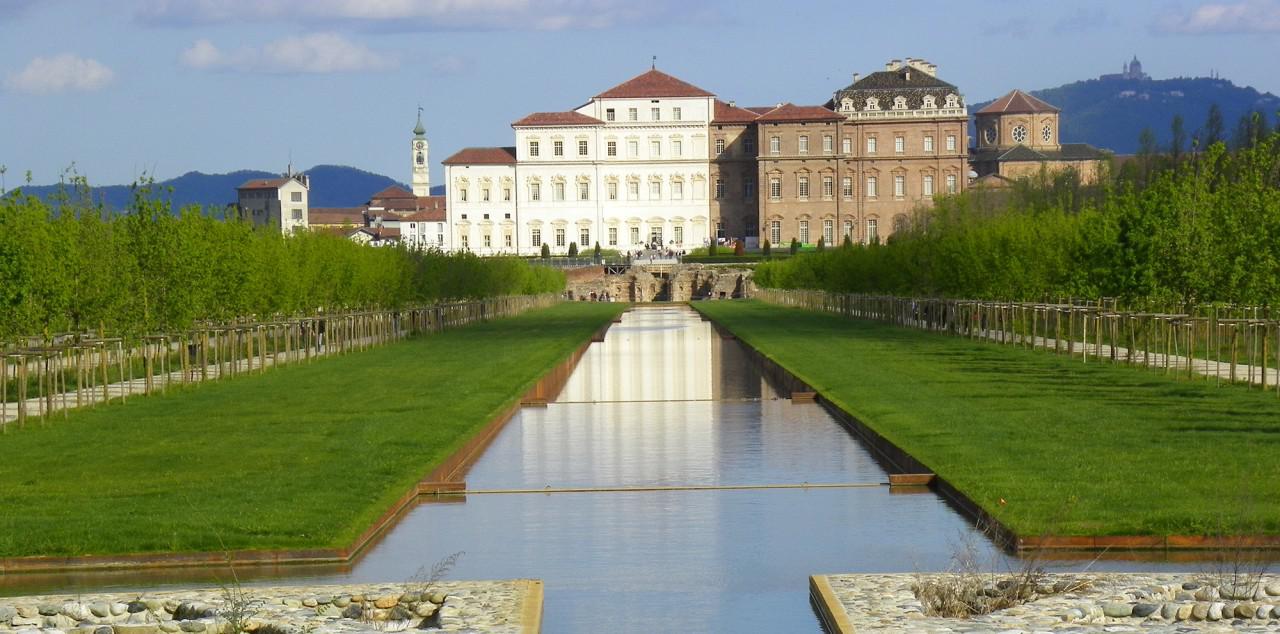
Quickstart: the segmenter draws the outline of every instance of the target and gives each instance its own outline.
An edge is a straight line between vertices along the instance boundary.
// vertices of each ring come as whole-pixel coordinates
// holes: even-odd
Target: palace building
[[[598,244],[605,249],[634,250],[650,244],[684,251],[720,238],[744,238],[750,247],[767,240],[778,246],[797,238],[802,243],[881,240],[904,225],[917,206],[930,204],[935,194],[961,191],[967,182],[967,111],[957,87],[936,77],[937,66],[921,60],[892,60],[883,70],[855,80],[824,105],[779,104],[767,107],[740,107],[655,68],[596,95],[572,111],[534,113],[514,122],[515,147],[466,148],[445,160],[449,247],[485,254],[536,254],[545,243],[555,253],[565,253],[574,244],[583,252]]]

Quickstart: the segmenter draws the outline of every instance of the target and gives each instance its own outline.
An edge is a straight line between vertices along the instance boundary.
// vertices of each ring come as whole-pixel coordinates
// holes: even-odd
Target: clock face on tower
[[[424,143],[421,141],[417,141],[415,144],[416,149],[420,150],[424,148]]]

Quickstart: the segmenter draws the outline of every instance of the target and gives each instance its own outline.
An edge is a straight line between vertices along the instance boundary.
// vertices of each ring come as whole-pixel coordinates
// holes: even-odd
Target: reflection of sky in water
[[[466,551],[450,579],[540,578],[546,582],[544,632],[816,632],[820,630],[808,600],[808,574],[843,572],[907,572],[945,569],[958,543],[968,538],[978,545],[985,559],[1003,566],[1004,557],[974,535],[972,527],[931,492],[901,494],[880,488],[505,494],[486,494],[416,507],[349,572],[332,574],[289,568],[273,573],[290,579],[254,583],[399,582],[455,551]],[[883,482],[888,477],[857,442],[818,405],[785,400],[760,376],[738,342],[723,340],[688,308],[633,309],[586,353],[557,400],[544,408],[524,408],[501,433],[465,478],[472,489],[610,486]],[[28,591],[113,586],[133,589],[163,583],[210,582],[208,571],[42,577],[27,584]],[[1093,570],[1200,570],[1202,565],[1103,561],[1092,564]]]

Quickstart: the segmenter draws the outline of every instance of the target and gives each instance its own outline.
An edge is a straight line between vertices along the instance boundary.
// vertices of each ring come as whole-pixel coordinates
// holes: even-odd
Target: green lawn
[[[569,303],[543,310],[312,363],[273,369],[264,375],[237,378],[71,414],[69,420],[55,419],[46,426],[31,423],[0,438],[0,556],[110,554],[163,551],[212,551],[249,548],[312,548],[345,546],[439,462],[625,307],[619,304]]]
[[[1083,362],[1053,355],[754,302],[699,302],[695,306],[932,469],[1020,535],[1142,535],[1252,533],[1280,534],[1280,398],[1239,386],[1218,388],[1210,382],[1178,380],[1140,369]]]

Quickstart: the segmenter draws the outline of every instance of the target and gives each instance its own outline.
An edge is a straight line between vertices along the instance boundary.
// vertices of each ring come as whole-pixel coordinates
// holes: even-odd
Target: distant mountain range
[[[220,209],[236,201],[236,188],[251,179],[279,177],[277,173],[255,170],[240,170],[222,174],[206,174],[194,171],[175,178],[155,183],[155,191],[172,201],[175,212],[189,205],[201,205]],[[347,166],[319,165],[305,171],[311,178],[310,207],[344,207],[361,205],[368,201],[371,195],[391,185],[405,185],[389,177]],[[127,185],[92,186],[93,201],[102,202],[110,209],[117,210],[126,209],[132,199],[131,186]],[[58,193],[60,185],[21,187],[24,192],[47,200]],[[432,193],[443,193],[443,186],[432,187]]]
[[[1259,110],[1273,123],[1280,105],[1280,97],[1270,93],[1261,93],[1251,87],[1240,87],[1227,80],[1215,78],[1179,78],[1159,80],[1109,78],[1080,81],[1052,88],[1028,91],[1062,110],[1060,138],[1065,142],[1086,143],[1121,154],[1132,154],[1137,151],[1139,136],[1144,128],[1150,127],[1163,147],[1167,147],[1171,136],[1171,121],[1176,114],[1182,115],[1188,140],[1205,125],[1210,106],[1216,103],[1222,111],[1226,140],[1231,140],[1241,116]],[[970,104],[970,113],[976,112],[992,101]]]

